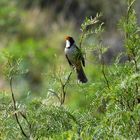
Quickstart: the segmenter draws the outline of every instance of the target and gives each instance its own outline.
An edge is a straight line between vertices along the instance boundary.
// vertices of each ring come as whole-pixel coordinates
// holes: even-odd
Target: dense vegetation
[[[20,4],[15,0],[11,2],[7,0],[1,0],[0,17],[1,41],[0,46],[0,63],[1,67],[0,72],[1,79],[0,80],[0,140],[30,139],[37,139],[41,140],[48,139],[60,140],[67,139],[81,139],[85,140],[98,139],[140,139],[140,46],[140,28],[137,21],[137,15],[134,9],[135,0],[129,0],[122,5],[127,8],[123,15],[115,26],[120,34],[123,41],[124,52],[120,52],[117,56],[112,59],[112,64],[106,64],[104,55],[108,50],[110,46],[104,46],[103,42],[103,38],[106,26],[106,19],[104,15],[95,14],[94,17],[86,18],[81,25],[75,26],[74,21],[83,14],[78,11],[76,18],[64,20],[68,14],[67,9],[63,9],[59,3],[55,2],[55,6],[59,12],[58,20],[50,7],[54,5],[49,1],[50,8],[45,8],[45,1],[41,0],[29,1],[24,0]],[[86,66],[85,71],[89,80],[87,84],[81,84],[77,83],[75,73],[66,62],[63,50],[64,42],[63,44],[64,36],[68,34],[76,36],[80,34],[76,39],[77,45],[80,45],[86,60]],[[94,7],[89,1],[85,9],[90,9],[90,5]],[[61,14],[62,10],[66,11],[63,19]],[[77,0],[75,5],[80,5],[81,0]],[[81,33],[77,32],[77,28],[81,29]],[[51,11],[53,16],[49,18]],[[96,2],[97,6],[100,3]]]

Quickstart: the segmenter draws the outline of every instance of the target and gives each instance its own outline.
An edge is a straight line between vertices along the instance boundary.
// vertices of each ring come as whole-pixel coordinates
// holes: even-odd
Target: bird
[[[83,65],[85,68],[85,60],[82,53],[80,48],[78,47],[77,46],[74,40],[71,36],[66,36],[65,39],[66,43],[64,53],[65,51],[65,55],[68,62],[70,66],[76,70],[78,82],[85,83],[88,81],[88,80],[83,69]]]

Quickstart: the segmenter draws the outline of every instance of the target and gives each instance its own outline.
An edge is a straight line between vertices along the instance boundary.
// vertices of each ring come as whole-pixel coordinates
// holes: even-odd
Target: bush
[[[26,60],[27,55],[19,49],[20,53],[24,56],[24,60],[20,62],[18,53],[12,52],[13,56],[6,56],[8,64],[5,71],[10,85],[12,100],[9,94],[0,93],[0,139],[78,139],[139,139],[140,135],[140,61],[140,51],[139,47],[140,41],[140,36],[139,34],[140,28],[137,23],[136,13],[133,8],[135,1],[128,0],[128,4],[127,15],[121,19],[118,25],[118,28],[122,33],[124,37],[124,41],[125,53],[120,53],[117,58],[114,58],[114,63],[109,66],[105,65],[103,55],[107,50],[102,43],[103,23],[100,24],[99,20],[100,16],[98,15],[94,18],[87,18],[82,25],[82,33],[80,42],[80,46],[84,51],[83,45],[88,39],[92,40],[85,50],[91,49],[97,52],[98,60],[98,65],[95,65],[94,72],[98,74],[94,77],[92,65],[86,70],[90,76],[88,84],[76,84],[73,74],[66,72],[66,69],[62,69],[53,71],[57,73],[48,73],[46,90],[47,90],[46,96],[38,98],[30,99],[28,95],[25,99],[26,101],[23,100],[15,101],[14,85],[14,80],[18,75],[23,74],[23,70],[22,66]],[[42,54],[42,56],[38,55],[37,47],[32,39],[25,42],[25,46],[30,44],[30,48],[36,61],[42,57],[41,63],[32,67],[36,68],[40,67],[39,72],[44,68],[43,61],[49,59],[49,57]],[[129,59],[123,64],[120,63],[120,58],[125,55]],[[97,42],[91,39],[93,36],[96,37]],[[95,24],[99,24],[96,29],[93,28]],[[15,45],[18,49],[19,44]]]

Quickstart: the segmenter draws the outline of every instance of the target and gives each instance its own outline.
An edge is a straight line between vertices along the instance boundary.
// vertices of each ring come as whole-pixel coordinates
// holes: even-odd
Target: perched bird
[[[77,47],[73,38],[69,36],[68,36],[65,38],[66,42],[65,51],[65,55],[68,61],[69,65],[76,69],[77,74],[77,78],[79,82],[86,83],[88,81],[83,69],[82,64],[85,68],[85,61],[81,51],[80,48]]]

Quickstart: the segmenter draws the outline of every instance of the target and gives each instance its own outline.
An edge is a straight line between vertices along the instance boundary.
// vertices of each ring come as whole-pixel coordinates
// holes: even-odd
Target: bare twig
[[[23,135],[27,138],[28,138],[28,137],[24,130],[23,129],[23,128],[20,122],[18,117],[16,105],[16,101],[14,95],[12,84],[13,79],[14,78],[10,77],[10,88],[12,96],[13,104],[15,113],[14,113],[16,120],[17,123]]]
[[[24,130],[20,122],[18,117],[18,113],[25,119],[29,127],[30,133],[31,131],[31,126],[27,118],[22,112],[18,111],[16,105],[16,101],[13,90],[13,78],[15,74],[16,76],[16,70],[15,65],[11,64],[13,63],[9,61],[11,60],[8,59],[8,64],[10,69],[8,77],[9,77],[10,90],[11,92],[13,104],[15,118],[18,125],[20,129],[22,134],[27,138],[31,137],[27,135]]]
[[[57,97],[60,102],[61,102],[61,98],[59,97],[58,93],[57,93],[54,91],[50,89],[48,91],[52,93]]]
[[[101,61],[103,61],[102,64],[102,72],[107,85],[108,89],[110,89],[110,87],[108,79],[105,72],[105,67],[104,60]]]
[[[66,87],[70,80],[71,74],[72,76],[72,71],[71,71],[68,76],[65,82],[62,81],[61,77],[59,78],[58,79],[60,83],[61,87],[61,91],[60,92],[56,92],[50,89],[48,91],[54,94],[55,96],[55,98],[56,96],[59,101],[61,106],[62,105],[63,105],[65,101],[66,93]]]
[[[105,67],[104,58],[102,50],[102,46],[100,49],[101,60],[102,66],[101,70],[104,78],[106,82],[108,89],[110,89],[110,87],[108,79],[105,72]]]
[[[31,129],[32,127],[29,121],[26,116],[26,115],[21,112],[19,112],[22,117],[24,118],[28,125],[30,133],[30,137],[31,135],[32,130]]]
[[[66,91],[65,89],[67,85],[69,82],[72,72],[73,71],[71,71],[68,76],[64,84],[61,79],[60,77],[59,81],[60,80],[62,92],[61,93],[61,105],[64,104],[65,101]]]

